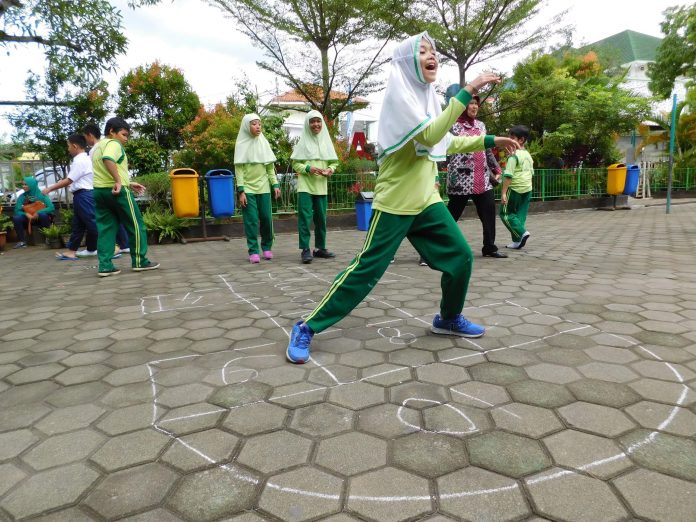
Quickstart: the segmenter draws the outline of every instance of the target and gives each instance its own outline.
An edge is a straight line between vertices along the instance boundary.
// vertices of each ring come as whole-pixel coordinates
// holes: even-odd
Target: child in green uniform
[[[302,134],[292,153],[293,168],[298,174],[298,184],[297,188],[298,196],[298,228],[302,262],[306,264],[312,262],[313,257],[326,258],[332,258],[336,255],[326,249],[327,178],[332,175],[339,163],[333,144],[326,128],[323,124],[322,114],[314,110],[306,115]],[[312,255],[310,248],[310,225],[313,218],[315,237],[315,249]]]
[[[276,200],[281,195],[274,168],[275,156],[261,129],[261,118],[256,114],[247,114],[242,120],[236,141],[234,157],[236,183],[239,194],[239,201],[242,208],[244,227],[248,248],[249,262],[260,263],[258,236],[260,222],[261,246],[264,259],[269,260],[273,257],[272,248],[274,238],[272,220],[270,190],[272,186]]]
[[[519,144],[520,148],[508,160],[503,176],[501,199],[500,216],[504,224],[511,233],[512,241],[507,247],[513,249],[522,249],[531,235],[526,229],[526,220],[532,191],[533,159],[527,150],[523,148],[529,137],[529,130],[525,125],[513,126],[509,131],[509,136]]]
[[[116,117],[108,120],[105,125],[104,138],[95,145],[92,157],[94,177],[94,195],[98,236],[97,248],[99,264],[98,276],[103,277],[119,274],[120,270],[114,267],[112,260],[117,231],[120,223],[125,226],[128,236],[133,271],[144,271],[156,269],[160,266],[146,258],[147,248],[147,232],[133,193],[140,194],[146,189],[143,185],[130,181],[127,157],[123,146],[127,143],[131,128],[122,118]]]
[[[349,266],[338,275],[327,293],[307,319],[294,325],[286,354],[291,363],[305,363],[309,358],[311,337],[337,322],[358,305],[385,272],[401,242],[406,236],[431,268],[442,272],[440,314],[436,315],[431,328],[432,333],[473,337],[480,337],[486,329],[468,321],[461,315],[472,268],[473,256],[470,248],[435,187],[437,172],[436,162],[444,160],[447,154],[468,152],[496,146],[513,151],[518,147],[512,139],[492,136],[454,137],[447,133],[478,89],[489,83],[500,81],[496,75],[485,74],[477,78],[457,94],[443,112],[433,84],[436,78],[438,62],[433,41],[425,32],[403,41],[394,52],[391,71],[380,117],[378,160],[380,165],[374,196],[372,216],[364,245]]]

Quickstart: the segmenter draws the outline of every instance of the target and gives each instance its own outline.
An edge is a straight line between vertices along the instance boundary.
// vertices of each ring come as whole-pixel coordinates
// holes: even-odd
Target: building
[[[583,47],[582,50],[593,50],[604,54],[615,60],[623,68],[628,70],[623,85],[626,89],[640,96],[651,97],[652,94],[648,86],[650,80],[647,74],[649,63],[654,62],[657,49],[663,39],[634,31],[626,30]],[[664,143],[651,145],[643,150],[637,158],[634,151],[641,140],[636,131],[634,135],[620,136],[617,146],[624,154],[624,160],[631,163],[636,162],[650,163],[664,161],[668,150],[668,145]],[[672,95],[669,99],[655,102],[653,106],[653,111],[658,114],[669,114],[672,109]],[[684,101],[686,93],[686,78],[677,78],[674,90],[672,94],[676,93],[679,100]],[[652,132],[663,132],[663,129],[650,120],[642,123],[648,126]]]
[[[311,108],[306,98],[298,90],[294,89],[273,97],[267,104],[268,110],[281,110],[287,112],[284,128],[291,139],[298,138],[301,134],[306,114]],[[355,97],[352,102],[360,108],[352,112],[352,116],[347,112],[342,112],[339,116],[339,136],[348,137],[348,126],[352,124],[351,134],[359,131],[364,132],[368,140],[372,141],[373,125],[377,120],[366,108],[370,101],[360,97]],[[341,101],[346,99],[347,94],[332,90],[330,94],[333,100]],[[321,88],[317,87],[319,97],[324,96]]]

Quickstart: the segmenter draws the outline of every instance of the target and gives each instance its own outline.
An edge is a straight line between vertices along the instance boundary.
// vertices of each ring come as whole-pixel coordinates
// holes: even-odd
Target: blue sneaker
[[[310,354],[310,344],[314,334],[304,322],[300,321],[294,325],[286,352],[286,357],[291,363],[298,364],[303,364],[309,360]]]
[[[440,314],[435,314],[431,328],[431,332],[436,334],[447,335],[452,335],[470,338],[482,337],[485,332],[485,328],[469,321],[460,314],[456,318],[449,320],[445,320],[440,317]]]

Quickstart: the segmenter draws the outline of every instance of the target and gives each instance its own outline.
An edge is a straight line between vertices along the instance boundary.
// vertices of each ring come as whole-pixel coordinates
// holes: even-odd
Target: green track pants
[[[306,320],[307,325],[315,332],[321,332],[342,319],[360,303],[377,283],[388,267],[405,236],[432,269],[442,272],[441,282],[442,296],[440,307],[441,317],[448,319],[454,318],[462,311],[473,266],[472,252],[465,238],[444,203],[439,202],[428,207],[418,215],[397,215],[379,211],[373,211],[365,242],[361,250],[346,269],[338,274],[329,290]]]
[[[118,196],[114,196],[110,188],[95,188],[93,192],[96,210],[95,214],[98,234],[97,248],[100,272],[114,270],[112,259],[117,232],[119,228],[119,224],[123,224],[128,234],[132,267],[141,267],[150,263],[146,256],[147,250],[147,232],[140,211],[130,190],[123,186]]]
[[[508,201],[506,205],[500,205],[500,216],[503,223],[510,232],[513,242],[519,242],[521,237],[526,230],[526,220],[532,192],[520,193],[508,188]]]
[[[260,254],[258,238],[260,223],[261,245],[262,252],[272,250],[274,240],[274,236],[272,220],[271,199],[270,193],[254,194],[246,193],[247,203],[246,207],[242,208],[245,235],[247,239],[248,254]]]
[[[299,192],[297,196],[298,207],[297,211],[299,240],[299,248],[303,250],[310,248],[310,225],[313,219],[314,224],[315,238],[315,248],[320,249],[326,248],[326,229],[327,195],[314,195],[304,192]]]

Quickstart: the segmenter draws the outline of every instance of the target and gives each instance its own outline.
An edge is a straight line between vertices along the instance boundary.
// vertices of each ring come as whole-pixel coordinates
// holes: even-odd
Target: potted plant
[[[45,237],[47,246],[54,249],[62,248],[62,241],[61,237],[63,234],[64,230],[62,227],[52,223],[49,227],[45,227],[40,230],[43,236]]]
[[[154,204],[143,213],[143,220],[148,232],[148,238],[162,244],[181,240],[182,236],[181,231],[190,226],[190,220],[177,217],[170,209],[162,209]]]
[[[69,241],[72,230],[72,221],[74,213],[73,209],[69,208],[63,208],[59,210],[60,214],[61,227],[63,231],[62,238],[64,244],[67,245]]]
[[[13,228],[13,224],[12,220],[9,216],[2,214],[2,209],[0,206],[0,251],[3,251],[7,242],[7,231]]]

